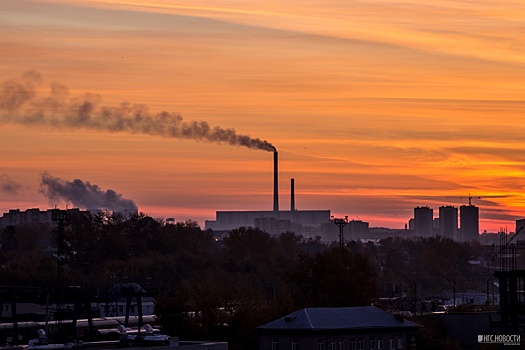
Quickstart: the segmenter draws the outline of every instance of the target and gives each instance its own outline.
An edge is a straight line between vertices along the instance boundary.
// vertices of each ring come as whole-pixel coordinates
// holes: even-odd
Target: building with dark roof
[[[417,343],[420,325],[398,316],[393,315],[373,306],[366,306],[362,307],[324,308],[307,308],[299,310],[257,328],[259,350],[281,350],[285,349],[296,350],[351,350],[414,349]]]

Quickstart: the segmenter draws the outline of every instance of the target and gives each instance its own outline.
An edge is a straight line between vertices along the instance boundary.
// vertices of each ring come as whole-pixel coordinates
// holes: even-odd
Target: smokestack
[[[278,185],[278,152],[274,150],[274,196],[273,211],[277,212],[278,210],[279,212],[279,206]]]
[[[295,211],[295,202],[294,185],[294,178],[291,178],[291,200],[290,209],[291,211]]]

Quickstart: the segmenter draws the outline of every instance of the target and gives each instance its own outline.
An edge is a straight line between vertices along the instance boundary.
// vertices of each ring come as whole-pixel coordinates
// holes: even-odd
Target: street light
[[[455,312],[456,308],[456,285],[454,280],[453,283],[445,276],[442,275],[441,277],[445,279],[453,288],[453,309]]]

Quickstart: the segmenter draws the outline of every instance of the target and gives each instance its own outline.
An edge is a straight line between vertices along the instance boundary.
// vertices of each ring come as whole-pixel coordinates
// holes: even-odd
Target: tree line
[[[167,224],[162,219],[154,219],[143,214],[126,217],[116,214],[100,212],[92,215],[75,215],[65,230],[65,245],[64,284],[78,286],[86,293],[98,294],[117,283],[137,283],[156,297],[155,313],[162,326],[162,332],[178,336],[182,339],[228,341],[231,349],[255,348],[255,328],[277,318],[304,307],[333,307],[369,305],[377,301],[379,297],[390,297],[403,288],[408,289],[406,275],[428,290],[446,287],[446,280],[427,276],[466,276],[471,272],[467,261],[481,253],[479,246],[438,238],[416,240],[398,239],[385,239],[378,244],[351,242],[342,250],[337,243],[322,243],[319,238],[305,238],[292,232],[284,232],[274,237],[256,228],[238,228],[220,237],[201,229],[197,222],[190,221]],[[0,277],[4,284],[24,286],[38,286],[44,291],[53,291],[56,287],[56,259],[49,248],[57,245],[57,231],[44,225],[6,228],[2,234],[2,244]]]

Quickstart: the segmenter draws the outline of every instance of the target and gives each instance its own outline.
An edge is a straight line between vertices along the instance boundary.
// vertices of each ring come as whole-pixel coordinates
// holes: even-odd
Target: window
[[[359,339],[358,337],[358,343],[357,341],[358,348],[356,349],[360,350],[364,350],[364,340],[361,336]]]
[[[324,339],[320,339],[319,342],[319,350],[325,350],[325,341]]]
[[[384,348],[383,342],[383,338],[382,337],[378,337],[377,340],[377,349],[379,350],[383,350]]]
[[[118,306],[119,313],[123,313],[124,311],[124,307],[121,305]]]
[[[332,341],[331,339],[330,346],[330,350],[337,350],[336,347],[336,341],[334,338]]]
[[[395,350],[395,338],[394,340],[393,338],[389,340],[390,345],[389,349],[391,350]]]
[[[403,349],[403,338],[398,338],[397,341],[397,348],[395,349]]]
[[[355,338],[351,338],[350,341],[350,350],[357,350],[356,341],[356,339]]]
[[[300,350],[299,345],[299,341],[297,340],[292,340],[292,350]]]
[[[339,339],[338,342],[338,350],[344,350],[344,339]]]
[[[272,350],[279,350],[279,340],[277,339],[273,339],[272,342]]]
[[[376,341],[375,337],[370,337],[370,350],[375,350],[376,348]]]

